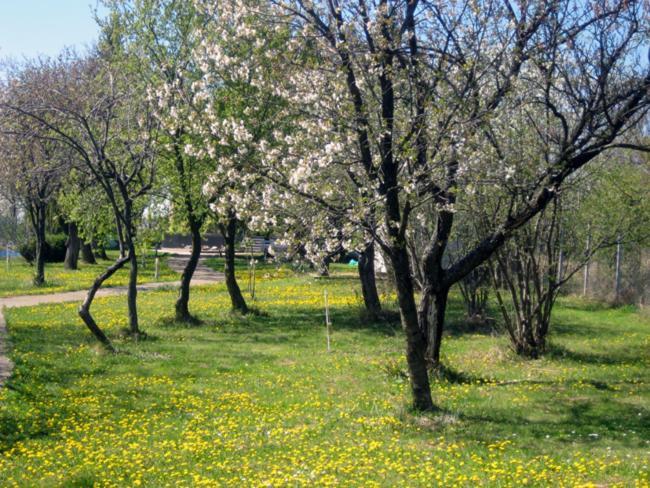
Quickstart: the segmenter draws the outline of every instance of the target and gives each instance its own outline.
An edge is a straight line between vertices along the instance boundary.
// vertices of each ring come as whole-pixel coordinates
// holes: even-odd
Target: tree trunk
[[[221,226],[222,233],[225,241],[225,264],[224,271],[227,288],[231,299],[233,309],[245,314],[249,311],[236,279],[235,270],[235,243],[237,222],[236,218],[231,216],[226,226]]]
[[[78,312],[83,321],[94,336],[111,352],[115,352],[115,349],[108,338],[99,327],[92,316],[90,310],[94,297],[104,281],[105,281],[126,264],[130,258],[127,257],[121,257],[111,266],[95,280]]]
[[[405,331],[406,339],[406,352],[414,409],[421,411],[434,410],[425,356],[426,346],[426,338],[419,326],[416,306],[408,256],[406,250],[398,248],[392,250],[391,259],[396,285],[402,325]]]
[[[66,244],[66,253],[64,263],[64,268],[70,270],[78,270],[78,262],[80,250],[80,244],[81,244],[78,233],[78,228],[75,222],[70,222],[68,225],[68,238]]]
[[[36,243],[35,254],[36,272],[33,281],[34,285],[39,286],[43,285],[45,281],[45,252],[46,240],[45,236],[46,216],[46,209],[45,205],[39,205],[37,209],[37,216],[35,224]]]
[[[96,260],[90,243],[83,243],[81,247],[81,257],[84,263],[89,264],[96,264]]]
[[[137,288],[138,266],[136,250],[132,239],[129,239],[128,246],[128,257],[130,265],[129,280],[127,297],[129,321],[129,332],[136,340],[141,334],[138,323],[137,302]]]
[[[427,330],[429,331],[426,358],[431,367],[436,368],[440,367],[440,352],[444,328],[447,302],[449,289],[442,289],[433,294],[433,307],[427,315],[426,320],[428,321]]]
[[[191,224],[192,240],[192,248],[190,257],[184,269],[181,279],[181,283],[178,298],[175,305],[175,310],[176,320],[180,322],[194,322],[195,320],[191,315],[189,311],[190,288],[191,280],[197,267],[200,258],[202,241],[201,240],[200,225]]]
[[[370,242],[361,254],[359,258],[358,268],[364,302],[366,310],[371,320],[375,320],[381,316],[381,305],[376,286],[376,279],[374,262],[375,250],[374,242]]]
[[[328,255],[322,259],[314,263],[314,267],[315,267],[319,277],[330,277],[329,266],[332,260]]]
[[[546,334],[536,334],[533,329],[539,326],[539,324],[534,324],[534,318],[533,321],[525,320],[520,324],[520,333],[517,338],[518,339],[514,346],[516,354],[524,358],[531,359],[537,359],[541,357],[544,352],[545,346],[545,338]]]
[[[103,244],[99,244],[101,245],[95,245],[95,253],[98,258],[103,260],[107,260],[109,259],[105,248]]]

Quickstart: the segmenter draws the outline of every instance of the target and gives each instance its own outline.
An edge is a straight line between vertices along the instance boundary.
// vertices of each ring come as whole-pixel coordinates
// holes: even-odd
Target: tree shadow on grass
[[[518,438],[551,439],[555,442],[574,445],[578,444],[593,445],[594,442],[615,440],[629,447],[641,447],[645,441],[650,438],[650,410],[644,406],[629,404],[614,398],[610,392],[602,391],[587,397],[562,397],[554,396],[553,402],[539,403],[537,408],[544,413],[553,415],[557,418],[546,420],[537,420],[526,414],[531,409],[514,410],[510,408],[494,408],[490,411],[476,414],[469,412],[459,412],[459,417],[470,431],[470,435],[478,440],[491,441],[496,437],[509,437],[515,434]]]
[[[253,315],[239,316],[222,315],[213,322],[214,330],[218,332],[222,331],[233,334],[247,335],[258,334],[258,338],[265,335],[278,334],[303,334],[326,328],[324,311],[315,308],[301,307],[292,307],[288,312],[283,313],[277,308]],[[395,322],[396,314],[390,312],[377,320],[370,320],[362,308],[352,306],[350,307],[335,307],[330,309],[330,319],[333,330],[362,331],[384,336],[395,336],[400,327],[399,322]]]
[[[606,337],[619,337],[622,332],[614,327],[605,327],[595,326],[586,321],[582,322],[577,322],[565,319],[552,319],[550,327],[550,333],[556,336],[563,336],[563,335],[576,337],[593,338],[596,334],[599,338]],[[603,319],[596,319],[599,321]]]
[[[482,377],[476,376],[470,373],[458,370],[446,365],[442,364],[430,371],[430,377],[432,382],[439,381],[454,384],[482,384],[489,383],[491,380]]]
[[[474,321],[462,317],[453,319],[446,328],[445,335],[452,337],[457,337],[465,335],[480,335],[489,336],[500,335],[501,333],[497,328],[494,320],[488,319],[481,321]]]
[[[606,349],[604,353],[596,353],[572,350],[555,342],[550,342],[544,355],[546,358],[561,361],[569,361],[577,363],[596,365],[629,365],[638,364],[639,358],[643,357],[643,347],[631,348],[627,348],[623,350],[610,348]]]

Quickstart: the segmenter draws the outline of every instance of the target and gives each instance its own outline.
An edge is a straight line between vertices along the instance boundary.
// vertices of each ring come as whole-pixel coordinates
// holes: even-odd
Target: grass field
[[[95,311],[122,351],[114,356],[101,352],[77,318],[74,303],[6,311],[16,370],[7,387],[0,392],[0,486],[499,486],[649,486],[650,439],[650,320],[631,309],[610,309],[569,299],[561,300],[554,319],[551,351],[544,359],[528,362],[513,358],[503,337],[469,329],[462,323],[460,302],[452,298],[452,325],[443,349],[449,375],[433,384],[433,397],[443,411],[433,415],[416,415],[410,411],[401,333],[395,324],[363,324],[359,319],[361,309],[357,283],[351,272],[322,280],[269,269],[258,276],[256,306],[262,313],[244,318],[230,314],[224,285],[195,289],[191,306],[205,322],[201,327],[183,328],[164,319],[173,314],[173,291],[158,291],[140,295],[141,323],[151,338],[138,344],[117,337],[120,327],[126,326],[125,300],[116,297],[97,300]],[[321,297],[325,288],[329,291],[333,318],[332,352],[327,354]]]
[[[89,288],[96,277],[108,267],[113,261],[98,260],[98,264],[92,265],[85,264],[80,260],[78,270],[65,270],[62,263],[47,263],[45,270],[46,284],[37,287],[33,285],[34,267],[30,265],[22,258],[11,258],[9,272],[7,272],[5,261],[0,262],[0,298],[19,295],[44,294],[84,289]],[[145,268],[139,267],[139,284],[154,281],[155,276],[154,256],[150,254],[145,261]],[[128,272],[129,268],[128,264],[119,271],[102,286],[119,286],[128,284]],[[167,265],[165,256],[161,256],[161,260],[159,281],[173,281],[179,279],[179,275],[170,269]],[[109,252],[109,257],[113,259],[117,256],[114,252]]]

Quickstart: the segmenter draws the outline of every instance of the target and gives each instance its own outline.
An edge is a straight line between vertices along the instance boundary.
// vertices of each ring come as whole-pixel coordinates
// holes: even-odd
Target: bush
[[[119,243],[117,240],[113,239],[110,239],[105,243],[104,248],[107,250],[119,250]]]
[[[65,258],[67,236],[64,234],[48,234],[46,237],[46,242],[44,248],[45,262],[63,262]],[[22,257],[30,263],[33,263],[36,257],[36,240],[32,238],[22,244],[17,248]]]
[[[62,262],[65,260],[67,236],[64,234],[54,234],[46,236],[46,240],[50,247],[46,256],[46,261],[51,262]]]

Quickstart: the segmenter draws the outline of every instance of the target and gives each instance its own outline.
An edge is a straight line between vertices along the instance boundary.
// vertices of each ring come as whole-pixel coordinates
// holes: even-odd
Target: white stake
[[[255,294],[256,276],[256,263],[254,259],[252,261],[252,274],[251,293],[251,297],[254,301],[255,298]]]
[[[615,271],[615,300],[618,305],[620,296],[621,286],[621,255],[622,251],[621,246],[621,237],[620,234],[617,238],[616,252]]]
[[[331,326],[329,313],[328,294],[327,290],[324,291],[325,314],[326,325],[327,347],[327,351],[330,353],[331,349],[330,343],[331,343],[330,337],[331,333]]]
[[[583,278],[583,296],[587,295],[589,288],[590,269],[591,241],[591,235],[589,232],[587,240],[587,254],[589,257],[585,264]]]

